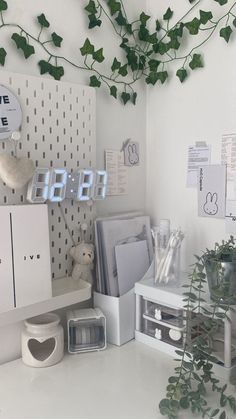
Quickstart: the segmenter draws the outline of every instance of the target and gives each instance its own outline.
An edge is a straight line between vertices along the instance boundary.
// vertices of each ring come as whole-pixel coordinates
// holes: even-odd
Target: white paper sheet
[[[210,146],[203,143],[205,145],[199,145],[189,146],[188,149],[188,159],[187,180],[187,187],[196,187],[197,185],[198,170],[199,166],[208,165],[210,164],[211,156],[211,148]]]
[[[223,165],[227,165],[227,181],[233,181],[234,179],[235,174],[236,170],[236,133],[232,134],[226,134],[222,136],[221,157],[221,164]]]
[[[105,166],[108,176],[108,182],[107,191],[106,195],[111,196],[120,195],[124,195],[128,194],[128,175],[127,168],[124,164],[124,153],[117,150],[105,150]]]
[[[226,212],[225,221],[226,229],[226,233],[232,234],[236,234],[236,200],[227,200],[226,203]]]
[[[225,212],[226,190],[226,166],[220,165],[210,165],[208,166],[202,166],[199,168],[198,179],[198,215],[203,217],[225,218]]]
[[[115,246],[115,252],[117,268],[118,279],[119,295],[123,295],[133,288],[134,284],[141,279],[147,271],[150,265],[149,260],[147,242],[146,240]]]

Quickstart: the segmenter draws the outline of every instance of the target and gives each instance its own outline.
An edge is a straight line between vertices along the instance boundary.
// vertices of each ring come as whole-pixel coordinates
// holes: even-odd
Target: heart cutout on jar
[[[50,338],[41,342],[36,339],[29,339],[28,343],[28,347],[31,354],[35,359],[42,362],[49,358],[54,351],[56,344],[55,338]]]
[[[25,158],[17,158],[7,154],[0,154],[0,177],[5,184],[9,187],[15,189],[19,189],[25,186],[33,176],[34,172],[34,164],[32,160]]]

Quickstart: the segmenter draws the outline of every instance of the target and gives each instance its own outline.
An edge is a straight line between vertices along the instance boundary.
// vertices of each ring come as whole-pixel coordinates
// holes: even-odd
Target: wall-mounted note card
[[[236,234],[236,200],[227,200],[226,203],[226,213],[225,217],[226,227],[226,233],[232,234]]]
[[[188,158],[187,179],[187,187],[195,187],[197,186],[197,182],[198,170],[199,166],[208,165],[210,164],[211,156],[211,147],[207,145],[204,141],[200,142],[196,142],[196,145],[189,146],[188,149]]]
[[[128,175],[127,168],[124,164],[124,153],[117,150],[105,150],[105,167],[108,175],[107,196],[116,195],[126,195],[128,192]]]
[[[204,217],[225,218],[225,212],[226,190],[226,165],[210,165],[208,166],[203,166],[199,167],[198,178],[198,216]]]
[[[227,181],[233,181],[234,179],[234,174],[236,170],[236,135],[235,133],[233,134],[227,134],[222,136],[221,157],[221,161],[222,165],[227,165]]]

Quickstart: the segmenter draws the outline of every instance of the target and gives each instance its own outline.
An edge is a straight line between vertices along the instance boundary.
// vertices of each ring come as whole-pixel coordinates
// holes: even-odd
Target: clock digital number
[[[50,177],[50,170],[46,168],[38,168],[40,169],[36,169],[33,177],[28,186],[27,195],[27,200],[32,203],[44,203],[48,198],[49,187]]]
[[[52,169],[51,172],[51,177],[50,181],[49,194],[48,198],[50,202],[59,202],[64,201],[65,197],[67,178],[68,172],[64,169]]]
[[[93,199],[96,200],[104,199],[106,194],[107,180],[107,175],[106,171],[98,170],[96,172],[96,176],[94,186]]]
[[[37,168],[33,177],[28,186],[27,196],[27,200],[32,203],[44,203],[47,199],[51,202],[60,202],[67,198],[74,199],[78,201],[100,200],[105,198],[107,183],[107,173],[102,170],[96,170],[94,173],[92,170],[88,169],[78,171],[77,174],[70,174],[64,169],[59,169]]]

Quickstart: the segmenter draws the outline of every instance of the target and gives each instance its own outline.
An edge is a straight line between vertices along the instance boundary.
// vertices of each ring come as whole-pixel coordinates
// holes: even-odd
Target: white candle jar
[[[46,313],[33,318],[29,319],[24,322],[25,328],[22,332],[21,340],[22,346],[22,360],[26,365],[39,368],[51,366],[61,361],[64,353],[64,333],[63,328],[60,324],[60,319],[58,315],[54,313]]]

